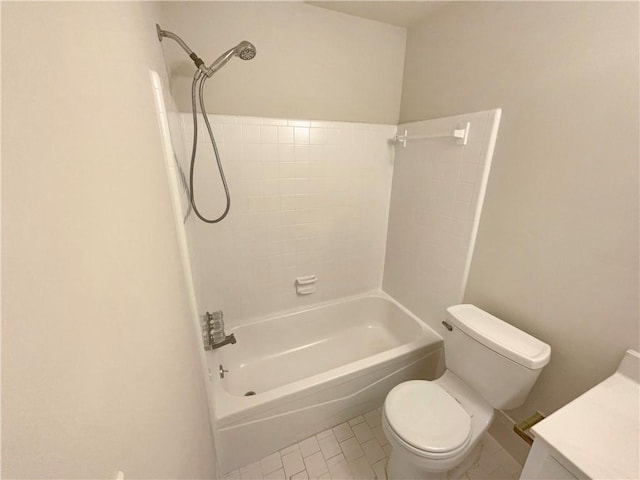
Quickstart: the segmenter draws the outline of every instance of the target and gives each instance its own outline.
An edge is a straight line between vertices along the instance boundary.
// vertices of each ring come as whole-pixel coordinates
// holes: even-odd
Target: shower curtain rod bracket
[[[396,135],[393,140],[397,143],[401,143],[404,148],[408,140],[416,140],[440,138],[455,138],[457,144],[462,146],[467,145],[470,126],[470,122],[466,122],[464,128],[458,129],[454,129],[452,133],[444,134],[417,135],[409,136],[405,128],[403,135]]]

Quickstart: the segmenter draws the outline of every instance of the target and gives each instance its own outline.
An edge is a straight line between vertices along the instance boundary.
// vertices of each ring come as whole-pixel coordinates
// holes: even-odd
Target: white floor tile
[[[276,452],[264,458],[260,461],[261,467],[263,474],[267,474],[283,468],[280,453]]]
[[[331,428],[317,434],[316,437],[318,440],[318,441],[329,436],[334,436],[333,431]]]
[[[304,458],[304,461],[309,477],[315,478],[328,471],[328,469],[323,456],[319,450],[318,452]]]
[[[382,449],[376,440],[373,438],[366,442],[361,444],[362,449],[368,462],[372,464],[380,460],[385,457],[385,455]]]
[[[366,422],[362,422],[351,427],[353,432],[357,439],[359,443],[363,443],[369,440],[374,438],[370,427]]]
[[[308,474],[306,470],[303,470],[303,471],[293,475],[289,477],[292,480],[308,480],[309,478]]]
[[[353,477],[357,479],[375,479],[376,476],[373,470],[367,461],[365,457],[362,457],[350,463],[350,467],[352,471]]]
[[[281,450],[280,451],[280,455],[283,456],[296,451],[300,452],[299,447],[297,443],[295,444],[294,444]]]
[[[356,425],[365,421],[364,417],[361,415],[360,415],[348,421],[349,425],[352,426]]]
[[[317,440],[315,436],[313,436],[304,440],[298,444],[303,457],[306,457],[320,451],[320,448]]]
[[[382,447],[384,452],[387,457],[389,457],[391,452],[391,448],[390,444],[387,444]]]
[[[387,459],[385,456],[384,458],[380,460],[372,465],[372,468],[376,476],[376,480],[387,480],[386,471]]]
[[[340,454],[326,461],[332,479],[346,479],[351,478],[352,474],[350,467],[343,454]]]
[[[282,460],[286,476],[288,478],[297,473],[305,469],[304,463],[300,451],[297,450],[282,456]]]
[[[277,470],[270,473],[266,475],[264,475],[264,479],[267,480],[285,480],[286,478],[284,470],[281,468]]]
[[[343,442],[340,442],[340,446],[347,461],[351,462],[364,455],[364,453],[359,443],[355,437],[351,437]]]
[[[335,436],[331,432],[331,435],[323,438],[319,440],[319,445],[322,452],[324,458],[328,459],[332,457],[341,453],[341,449],[339,445]]]
[[[255,462],[244,467],[239,470],[240,474],[240,479],[245,480],[262,479],[262,472],[260,462]]]
[[[376,427],[381,425],[381,417],[380,413],[376,410],[372,410],[364,415],[364,417],[367,422],[372,429]]]
[[[381,426],[378,426],[371,429],[374,436],[380,445],[382,446],[388,443],[388,441]]]
[[[353,433],[349,425],[345,422],[333,428],[334,435],[339,443],[353,436]]]

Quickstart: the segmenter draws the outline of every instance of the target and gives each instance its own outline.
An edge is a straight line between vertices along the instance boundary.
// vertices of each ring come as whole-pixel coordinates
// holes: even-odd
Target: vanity
[[[615,373],[565,406],[532,427],[535,439],[521,475],[520,480],[539,479],[640,479],[640,353],[628,349]]]

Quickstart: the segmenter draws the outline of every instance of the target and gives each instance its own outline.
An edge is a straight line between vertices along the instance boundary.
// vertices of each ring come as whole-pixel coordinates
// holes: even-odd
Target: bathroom
[[[344,12],[304,2],[116,2],[38,3],[2,2],[2,472],[3,478],[114,478],[119,470],[128,478],[223,478],[214,438],[201,341],[195,323],[191,294],[187,284],[149,70],[159,73],[168,106],[188,115],[193,67],[176,44],[158,40],[156,24],[181,36],[207,63],[245,38],[256,45],[258,55],[249,62],[232,60],[206,84],[209,114],[324,122],[352,122],[379,128],[500,108],[502,112],[463,302],[474,304],[550,345],[551,358],[523,406],[496,417],[489,433],[515,457],[526,455],[527,445],[511,431],[509,420],[520,421],[539,411],[550,415],[612,374],[626,349],[639,349],[638,214],[638,4],[633,2],[365,2],[359,10],[344,1]],[[376,284],[350,290],[354,283],[385,272],[350,269],[346,280],[338,260],[333,275],[312,270],[324,295],[346,296],[363,293]],[[237,317],[252,318],[244,277],[237,273],[225,294],[241,301],[228,306],[214,297],[205,309],[223,310],[229,328]],[[358,218],[359,231],[345,221],[343,240],[375,233],[371,243],[387,241],[386,232],[368,232],[364,227],[381,218]],[[191,214],[184,227],[213,237],[229,228],[224,220],[217,225],[198,224]],[[372,177],[354,180],[347,170],[342,187],[366,192]],[[407,284],[409,309],[419,314],[420,291]],[[255,300],[269,313],[286,306],[264,296]],[[245,258],[230,259],[211,248],[212,259],[245,267]],[[235,163],[222,156],[232,178]],[[254,248],[262,249],[258,230]],[[239,165],[249,175],[251,165]]]

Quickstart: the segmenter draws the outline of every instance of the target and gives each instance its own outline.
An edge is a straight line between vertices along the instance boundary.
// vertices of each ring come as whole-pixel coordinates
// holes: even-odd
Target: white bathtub
[[[226,333],[235,333],[238,342],[208,353],[207,358],[213,377],[214,406],[217,428],[217,448],[222,470],[227,472],[257,460],[272,452],[381,405],[388,391],[400,382],[410,379],[436,379],[444,370],[443,341],[439,335],[386,294],[378,293],[327,304],[307,310],[258,321],[232,329]],[[219,376],[219,364],[229,371],[222,380]]]

